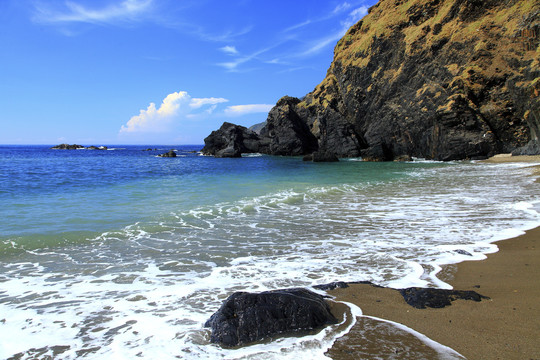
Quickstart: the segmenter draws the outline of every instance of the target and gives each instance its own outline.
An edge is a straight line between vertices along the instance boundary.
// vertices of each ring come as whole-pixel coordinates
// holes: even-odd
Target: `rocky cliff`
[[[323,81],[301,100],[289,97],[282,98],[270,112],[265,126],[258,136],[260,140],[259,152],[280,155],[302,155],[316,152],[346,157],[362,157],[367,160],[393,160],[398,158],[419,157],[442,160],[483,158],[497,153],[513,151],[540,137],[540,54],[538,45],[540,38],[540,0],[383,0],[368,10],[369,14],[351,28],[335,46],[334,59]]]

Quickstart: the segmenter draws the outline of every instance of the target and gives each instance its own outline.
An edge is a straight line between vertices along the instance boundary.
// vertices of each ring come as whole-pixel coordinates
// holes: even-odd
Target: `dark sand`
[[[518,360],[540,359],[540,228],[536,228],[519,237],[498,242],[499,252],[488,255],[488,259],[481,261],[470,261],[446,267],[439,276],[458,290],[473,290],[491,299],[479,302],[460,300],[453,302],[452,306],[441,309],[416,309],[406,304],[400,294],[395,290],[379,288],[368,285],[354,285],[345,289],[337,289],[330,292],[336,301],[345,301],[358,305],[366,315],[389,320],[402,324],[423,334],[440,344],[448,346],[469,359],[514,359]],[[358,322],[348,334],[337,340],[327,355],[336,360],[369,359],[369,354],[379,352],[380,339],[386,336],[395,343],[382,358],[410,359],[419,358],[437,358],[436,353],[413,336],[405,334],[388,334],[388,329],[369,331],[383,325],[373,324],[373,320],[360,317]],[[499,156],[489,162],[508,162],[513,161],[540,162],[540,157],[517,157]]]

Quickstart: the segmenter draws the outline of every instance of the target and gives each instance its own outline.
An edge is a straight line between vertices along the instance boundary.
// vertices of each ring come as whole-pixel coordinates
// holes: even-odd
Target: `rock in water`
[[[76,144],[71,144],[73,145],[67,144],[61,144],[59,145],[53,146],[51,149],[71,150],[78,149],[84,149],[84,146]]]
[[[260,139],[256,133],[244,127],[226,122],[217,131],[213,131],[208,137],[204,139],[205,145],[201,151],[203,155],[213,155],[217,157],[241,157],[241,153],[255,153],[259,151]]]
[[[219,310],[206,322],[205,327],[210,327],[212,331],[211,342],[227,346],[234,346],[246,344],[281,334],[287,334],[308,331],[330,324],[337,323],[337,319],[331,314],[329,306],[322,296],[305,289],[298,288],[270,291],[259,293],[236,292],[226,299]]]
[[[170,150],[169,152],[157,155],[160,157],[177,157],[177,155],[175,151],[174,150]]]

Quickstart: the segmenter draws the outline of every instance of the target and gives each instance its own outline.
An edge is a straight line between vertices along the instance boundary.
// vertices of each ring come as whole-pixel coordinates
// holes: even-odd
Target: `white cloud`
[[[190,106],[193,109],[197,109],[205,105],[215,105],[221,103],[228,102],[228,100],[223,98],[216,98],[212,97],[210,98],[195,98],[191,99]]]
[[[330,45],[334,45],[338,40],[342,38],[350,27],[355,24],[361,19],[368,13],[368,8],[364,6],[357,8],[350,12],[345,20],[341,21],[341,29],[330,35],[323,38],[318,39],[312,42],[310,46],[304,51],[298,54],[300,57],[313,55],[313,54],[317,53],[326,47]]]
[[[350,3],[346,2],[343,3],[337,6],[336,7],[333,11],[332,13],[335,14],[337,14],[348,9],[352,6]]]
[[[182,91],[172,93],[166,96],[159,107],[156,107],[155,103],[150,103],[147,109],[140,110],[139,114],[132,117],[126,124],[121,126],[120,134],[133,133],[164,133],[172,130],[176,124],[187,118],[195,118],[201,114],[194,111],[200,109],[203,114],[211,114],[219,103],[227,102],[229,100],[222,98],[192,98],[186,91]]]
[[[227,54],[234,55],[238,54],[238,50],[233,46],[225,46],[221,48],[220,49],[220,50]]]
[[[274,104],[251,104],[247,105],[239,105],[229,106],[224,110],[226,116],[232,117],[255,113],[267,113],[273,108]]]
[[[141,16],[147,14],[152,5],[153,0],[124,0],[99,9],[92,9],[72,1],[64,1],[65,8],[61,9],[54,9],[48,4],[39,3],[36,7],[36,12],[34,20],[41,22],[52,23],[67,23],[72,22],[95,23],[113,23],[119,21],[123,22],[136,20]]]

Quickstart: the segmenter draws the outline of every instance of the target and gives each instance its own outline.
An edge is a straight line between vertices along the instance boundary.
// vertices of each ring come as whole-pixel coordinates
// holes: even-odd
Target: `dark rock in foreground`
[[[177,155],[175,151],[171,150],[169,152],[157,155],[160,157],[177,157]]]
[[[451,290],[427,288],[406,288],[398,290],[404,298],[407,304],[419,309],[424,309],[428,307],[433,308],[443,308],[451,305],[451,302],[459,299],[466,300],[471,300],[479,302],[483,299],[490,299],[473,291]]]
[[[84,146],[75,144],[69,145],[71,144],[62,144],[54,146],[51,149],[71,150],[78,149],[84,149]]]
[[[224,301],[220,309],[206,322],[205,327],[210,327],[212,331],[211,342],[227,346],[234,346],[246,344],[281,334],[289,334],[313,330],[329,324],[337,323],[337,319],[331,314],[329,306],[322,296],[305,289],[297,288],[263,292],[259,293],[236,292]]]

